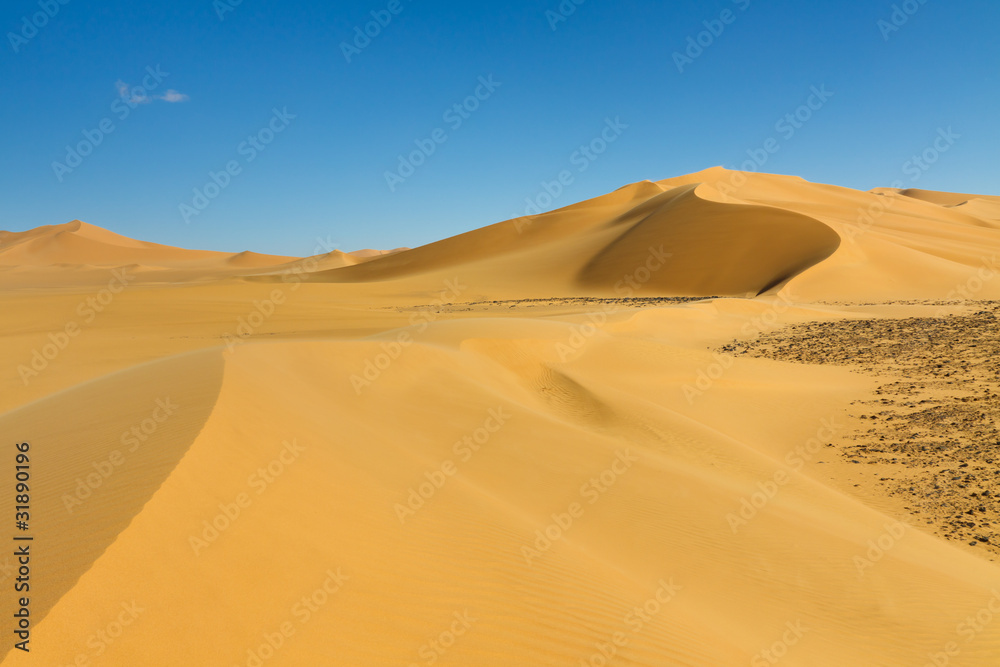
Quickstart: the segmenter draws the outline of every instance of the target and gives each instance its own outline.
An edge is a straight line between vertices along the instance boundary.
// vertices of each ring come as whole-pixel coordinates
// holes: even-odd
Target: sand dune
[[[901,195],[927,202],[937,204],[943,206],[956,206],[972,199],[980,199],[994,203],[1000,203],[1000,196],[974,195],[933,191],[917,189],[906,189],[897,191]]]
[[[118,265],[132,263],[147,263],[188,261],[222,257],[224,253],[192,251],[137,241],[77,220],[65,224],[39,228],[21,233],[0,232],[0,263],[10,266],[44,266],[54,264]]]
[[[960,209],[962,212],[981,219],[997,222],[1000,221],[1000,202],[994,199],[984,198],[972,198],[954,206],[955,209]]]
[[[795,177],[741,173],[715,168],[684,177],[629,185],[607,195],[545,214],[510,220],[418,248],[387,251],[334,252],[310,258],[277,257],[246,252],[235,254],[184,250],[134,241],[80,221],[21,233],[0,232],[0,284],[25,285],[34,280],[72,284],[88,272],[98,281],[106,273],[92,270],[134,264],[140,283],[177,283],[236,278],[287,281],[289,273],[310,281],[347,284],[384,283],[389,292],[418,288],[432,293],[459,272],[476,298],[571,296],[605,294],[750,296],[786,286],[809,299],[878,299],[947,298],[977,269],[991,266],[998,248],[994,234],[1000,217],[1000,197],[885,189],[864,192],[814,183]],[[984,285],[981,297],[1000,298],[1000,283]],[[48,269],[46,277],[23,275],[27,266]]]
[[[398,249],[388,250],[364,249],[347,253],[348,254],[353,257],[360,260],[370,259],[394,254],[408,250],[410,248],[396,248]]]
[[[264,255],[247,251],[232,255],[225,260],[228,264],[242,268],[251,268],[268,267],[287,262],[293,258],[269,255]]]
[[[190,280],[214,271],[238,274],[247,270],[287,263],[297,258],[256,254],[248,251],[233,254],[211,251],[188,250],[130,239],[94,225],[75,220],[66,224],[42,227],[22,233],[0,232],[0,267],[23,269],[29,267],[40,269],[88,269],[113,268],[127,266],[148,275],[147,279],[162,280],[164,276],[163,269],[196,269]]]
[[[732,343],[795,324],[928,316],[977,308],[975,300],[1000,298],[999,232],[992,197],[850,190],[789,177],[710,170],[675,179],[642,182],[554,212],[504,222],[419,248],[295,258],[182,250],[135,241],[80,222],[0,236],[1,334],[0,423],[9,438],[32,446],[32,654],[2,646],[2,665],[637,665],[923,665],[943,654],[956,664],[992,666],[1000,652],[1000,625],[966,621],[1000,603],[1000,574],[988,551],[937,535],[908,501],[856,486],[855,467],[889,479],[896,468],[876,461],[857,467],[847,457],[858,433],[878,447],[878,427],[865,416],[899,377],[879,377],[880,370],[728,356]],[[89,304],[119,266],[135,277],[98,308]],[[0,513],[10,517],[16,500],[7,485],[0,489]],[[941,376],[941,398],[963,396]],[[4,612],[0,633],[12,637],[14,617]],[[978,324],[989,337],[993,320],[980,314]],[[796,345],[779,339],[775,357]],[[11,578],[0,557],[0,584]]]
[[[831,229],[811,218],[773,208],[718,203],[702,199],[692,184],[671,188],[648,182],[629,186],[604,197],[532,218],[512,220],[353,268],[315,273],[315,280],[344,281],[385,280],[445,270],[488,260],[490,273],[509,276],[513,284],[542,280],[546,288],[561,293],[613,293],[627,287],[623,279],[640,284],[652,294],[701,295],[753,295],[780,285],[833,252],[840,241]],[[631,274],[648,263],[638,277]]]
[[[752,295],[787,284],[792,291],[812,299],[904,299],[925,297],[946,298],[968,278],[969,272],[990,265],[997,250],[993,198],[962,195],[941,201],[970,202],[963,206],[943,206],[887,190],[869,193],[814,183],[795,177],[740,173],[717,168],[684,177],[630,185],[606,196],[533,217],[515,219],[358,266],[316,272],[312,279],[331,282],[414,281],[430,290],[458,271],[479,297],[615,294],[737,296]],[[655,267],[660,244],[672,259],[643,281],[633,274],[648,261]],[[980,297],[1000,298],[1000,284],[987,284]]]

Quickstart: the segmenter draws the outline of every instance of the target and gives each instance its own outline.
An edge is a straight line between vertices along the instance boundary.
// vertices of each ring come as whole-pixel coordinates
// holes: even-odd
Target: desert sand
[[[7,442],[5,477],[12,475],[16,442],[31,444],[31,653],[13,649],[15,557],[1,557],[3,665],[349,665],[353,666],[668,665],[1000,665],[1000,402],[996,363],[1000,282],[1000,197],[883,188],[865,192],[788,177],[714,169],[675,179],[640,183],[549,213],[504,222],[408,251],[334,253],[308,258],[185,250],[134,240],[80,221],[0,235],[0,428]],[[0,507],[13,537],[14,486],[3,484]]]

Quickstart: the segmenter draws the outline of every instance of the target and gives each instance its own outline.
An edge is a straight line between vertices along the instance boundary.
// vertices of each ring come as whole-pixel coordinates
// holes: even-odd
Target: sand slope
[[[61,410],[59,431],[35,439],[46,460],[61,461],[59,476],[38,479],[52,494],[38,510],[64,519],[37,527],[47,537],[36,547],[70,567],[58,540],[79,540],[101,556],[54,605],[37,631],[35,661],[68,665],[100,628],[134,600],[143,613],[101,656],[109,664],[173,664],[190,659],[190,643],[165,640],[176,634],[213,637],[199,648],[198,664],[246,664],[247,652],[288,621],[295,630],[272,664],[424,664],[419,649],[450,627],[456,612],[476,620],[437,664],[580,664],[620,631],[629,639],[619,650],[621,665],[744,665],[793,624],[806,630],[784,662],[802,665],[870,664],[865,656],[878,655],[884,664],[913,664],[953,639],[955,623],[990,600],[997,568],[912,529],[863,577],[854,563],[894,522],[803,473],[734,535],[727,517],[780,469],[784,453],[842,419],[844,401],[868,383],[844,371],[799,368],[761,361],[743,363],[692,407],[680,388],[713,358],[705,351],[644,341],[667,321],[700,319],[682,311],[622,320],[572,362],[561,362],[557,346],[571,336],[571,324],[512,320],[438,323],[359,397],[347,380],[383,349],[378,342],[251,344],[228,354],[218,395],[199,379],[199,393],[159,387],[204,422],[192,444],[177,430],[151,442],[144,461],[128,461],[71,521],[55,500],[90,458],[104,459],[122,427],[96,423],[87,403],[68,392],[7,416],[6,429],[30,428],[31,410]],[[330,570],[346,577],[342,588],[307,616],[296,601],[322,587]],[[410,492],[449,467],[455,468],[413,513],[399,514]],[[130,379],[117,375],[87,386],[92,403],[120,406],[112,392]],[[549,548],[537,535],[575,504],[583,511]],[[970,665],[1000,651],[1000,634],[992,630],[966,650]],[[630,611],[655,599],[662,581],[679,587],[648,622]],[[203,524],[232,509],[242,493],[250,501],[217,537]],[[141,420],[151,394],[108,414],[124,423]],[[475,452],[460,442],[488,425],[498,427]],[[57,570],[45,560],[37,573],[51,582]],[[75,564],[64,572],[66,587],[81,573]],[[4,664],[29,664],[18,654],[9,654]]]

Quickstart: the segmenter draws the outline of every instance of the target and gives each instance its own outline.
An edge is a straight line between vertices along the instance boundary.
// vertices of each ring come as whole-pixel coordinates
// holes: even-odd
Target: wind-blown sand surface
[[[509,221],[415,249],[296,258],[183,250],[136,241],[79,221],[17,233],[1,232],[0,429],[9,444],[31,444],[31,654],[13,649],[13,557],[1,558],[3,665],[752,665],[996,665],[1000,659],[1000,600],[996,345],[1000,274],[1000,198],[912,190],[863,192],[786,177],[711,170],[676,179],[640,183],[551,213]],[[2,486],[0,516],[14,518],[13,486]]]

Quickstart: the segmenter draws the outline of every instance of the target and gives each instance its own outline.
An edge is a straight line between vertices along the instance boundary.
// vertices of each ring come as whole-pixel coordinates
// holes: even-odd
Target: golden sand
[[[457,665],[831,665],[1000,665],[1000,572],[989,551],[950,538],[907,507],[898,487],[858,486],[842,452],[857,456],[859,425],[891,369],[824,364],[783,354],[732,356],[725,346],[796,324],[949,316],[976,309],[975,301],[1000,300],[1000,198],[910,190],[863,192],[786,177],[711,170],[684,178],[640,183],[548,214],[508,221],[412,250],[329,254],[307,259],[185,250],[136,241],[79,221],[17,233],[0,232],[1,329],[0,420],[12,471],[15,441],[31,444],[31,654],[13,649],[13,614],[0,621],[5,665]],[[894,475],[893,463],[873,458],[864,466],[873,480]],[[3,485],[0,516],[13,518],[15,495]],[[0,556],[6,611],[14,571]],[[847,335],[815,341],[817,345],[863,345]]]

